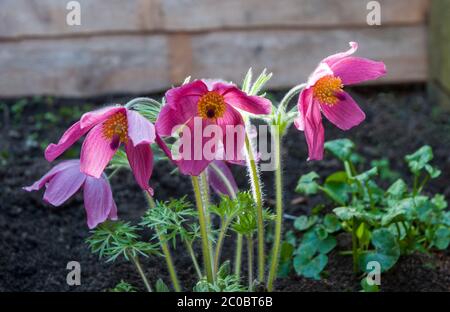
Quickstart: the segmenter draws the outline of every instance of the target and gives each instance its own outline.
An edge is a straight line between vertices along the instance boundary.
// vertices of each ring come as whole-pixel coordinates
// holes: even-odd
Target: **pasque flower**
[[[108,181],[104,174],[99,179],[85,174],[80,171],[80,160],[68,160],[62,162],[55,166],[40,179],[30,186],[24,188],[27,192],[36,191],[45,186],[44,201],[54,206],[60,206],[72,196],[81,188],[83,188],[85,210],[87,214],[87,221],[88,227],[92,229],[107,219],[117,220],[117,208],[113,198],[111,189]]]
[[[358,46],[356,42],[350,42],[351,47],[348,51],[332,55],[322,60],[318,66],[309,78],[306,87],[300,94],[298,104],[299,116],[295,121],[295,126],[300,130],[305,132],[306,139],[309,151],[309,160],[319,160],[323,158],[324,138],[324,129],[322,123],[322,113],[331,122],[339,128],[343,130],[347,130],[361,123],[366,118],[364,113],[348,93],[343,90],[344,86],[351,85],[369,80],[374,80],[386,74],[385,63],[358,57],[350,56],[357,50]]]
[[[220,126],[222,135],[218,140],[222,143],[228,161],[242,159],[241,153],[243,146],[245,131],[236,131],[232,135],[227,135],[227,127],[232,126],[244,126],[244,122],[239,109],[254,114],[269,114],[271,110],[271,104],[269,100],[258,96],[249,96],[234,85],[220,81],[210,81],[196,80],[190,83],[169,90],[166,94],[166,104],[162,109],[156,122],[156,128],[159,135],[170,136],[176,127],[183,126],[188,127],[191,133],[195,133],[194,127],[195,120],[199,121],[202,134],[204,129],[210,125]],[[191,135],[191,151],[183,151],[184,155],[190,155],[175,161],[182,173],[195,176],[201,173],[215,157],[209,159],[203,155],[203,148],[207,141],[203,139],[200,146],[194,142],[200,138],[196,135]],[[196,157],[199,152],[196,148],[201,148],[200,157]],[[227,144],[227,140],[232,140],[233,144]]]
[[[49,161],[53,161],[72,145],[81,137],[87,133],[81,149],[80,166],[81,172],[94,177],[99,178],[107,165],[123,142],[129,163],[137,182],[141,188],[153,194],[153,191],[148,184],[153,168],[153,154],[150,146],[155,140],[155,130],[154,125],[138,113],[123,106],[110,106],[101,109],[86,113],[74,124],[65,132],[57,144],[50,144],[45,151],[45,158]]]

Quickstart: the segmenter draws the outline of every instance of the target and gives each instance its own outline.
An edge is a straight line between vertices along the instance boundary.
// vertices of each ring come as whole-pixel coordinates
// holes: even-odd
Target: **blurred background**
[[[448,42],[450,1],[444,0],[255,0],[84,0],[75,1],[55,0],[0,0],[0,97],[50,94],[56,96],[72,96],[81,97],[117,93],[135,93],[160,91],[183,81],[186,76],[212,78],[218,77],[239,83],[249,66],[258,71],[266,67],[275,74],[269,85],[272,89],[284,89],[305,80],[319,60],[331,53],[347,50],[349,41],[357,41],[360,45],[359,55],[385,61],[390,73],[378,84],[423,82],[432,77],[439,80],[438,86],[450,89],[450,79],[444,80],[441,60],[433,74],[429,73],[433,66],[430,61],[445,57],[448,70]],[[378,18],[382,25],[375,25]],[[431,15],[432,5],[436,7]]]

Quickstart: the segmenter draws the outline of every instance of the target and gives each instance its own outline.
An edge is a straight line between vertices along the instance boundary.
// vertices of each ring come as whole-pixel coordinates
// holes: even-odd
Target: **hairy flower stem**
[[[202,197],[202,201],[205,213],[205,216],[207,231],[208,234],[212,233],[211,218],[209,211],[210,201],[209,185],[206,173],[205,172],[205,171],[201,173],[200,178],[200,182]],[[210,240],[208,240],[208,249],[210,252],[211,265],[214,265],[214,259],[213,254],[214,256],[212,245]]]
[[[216,274],[218,270],[219,266],[221,251],[224,239],[230,223],[229,219],[225,220],[222,220],[219,235],[217,241],[215,252],[214,263],[214,273]]]
[[[253,291],[253,239],[251,235],[247,235],[247,241],[248,261],[248,283],[249,291]]]
[[[205,215],[205,209],[203,204],[202,197],[199,180],[197,176],[192,176],[192,181],[196,202],[199,217],[200,231],[202,242],[203,263],[205,270],[208,283],[214,283],[214,276],[212,268],[211,256],[209,246],[209,238],[208,234],[207,223]]]
[[[242,234],[237,234],[236,244],[235,261],[235,266],[234,273],[238,279],[240,279],[242,256],[243,241],[243,237]]]
[[[152,290],[149,282],[146,277],[140,264],[139,260],[137,256],[133,256],[135,257],[131,257],[132,260],[135,265],[138,272],[141,277],[148,292],[152,292]]]
[[[273,291],[273,284],[277,274],[278,269],[278,265],[280,253],[280,249],[282,226],[283,211],[282,192],[282,177],[281,154],[281,137],[280,128],[277,124],[272,128],[274,139],[275,174],[276,202],[276,218],[275,222],[274,243],[272,251],[271,264],[268,278],[267,287],[269,291]]]
[[[253,197],[256,204],[257,214],[257,225],[258,247],[258,281],[260,282],[264,281],[265,262],[264,239],[264,226],[263,213],[262,200],[261,183],[253,149],[248,132],[250,124],[247,120],[246,125],[247,131],[245,139],[246,154],[248,171],[249,173]]]
[[[165,237],[157,228],[156,230],[160,244],[162,250],[164,255],[171,280],[173,286],[176,292],[180,292],[181,290],[180,284],[178,279],[173,261],[171,255],[170,250]],[[151,196],[146,192],[144,192],[146,196],[150,209],[152,209],[156,207],[153,197]]]
[[[188,251],[193,262],[197,275],[199,279],[202,279],[202,273],[196,257],[194,251],[192,247],[192,243],[190,243],[186,241],[185,243]]]

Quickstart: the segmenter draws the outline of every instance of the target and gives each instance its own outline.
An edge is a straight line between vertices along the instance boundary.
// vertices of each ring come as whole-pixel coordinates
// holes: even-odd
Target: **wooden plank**
[[[429,93],[430,97],[448,109],[450,109],[450,1],[444,0],[434,0],[431,11],[430,32],[430,44],[429,48],[430,54],[430,74]]]
[[[221,78],[239,83],[247,70],[251,65],[256,71],[266,67],[275,74],[269,86],[275,88],[286,88],[305,80],[320,60],[329,54],[348,49],[348,41],[358,41],[360,45],[358,55],[386,61],[389,75],[377,83],[390,82],[425,81],[427,74],[426,41],[425,25],[404,27],[328,30],[316,30],[300,31],[288,30],[266,31],[198,33],[190,37],[186,35],[112,36],[58,40],[52,39],[0,43],[0,97],[30,94],[46,94],[72,96],[86,96],[107,93],[120,93],[124,92],[141,93],[162,90],[180,82],[186,76],[191,75],[195,78]],[[176,53],[169,53],[169,47],[177,49]]]
[[[67,26],[66,21],[66,1],[56,0],[0,0],[0,38],[15,38],[41,36],[62,36],[113,33],[179,31],[205,31],[229,29],[240,29],[270,27],[294,27],[298,28],[352,26],[367,26],[366,21],[367,11],[366,7],[367,1],[357,0],[229,0],[97,0],[78,0],[81,5],[81,26]],[[381,7],[382,26],[424,23],[430,0],[379,0]]]
[[[154,36],[127,36],[82,38],[58,40],[30,40],[19,42],[0,43],[0,97],[30,94],[44,94],[74,96],[83,96],[107,93],[134,92],[163,89],[170,85],[170,78],[167,68],[167,37],[156,35]]]

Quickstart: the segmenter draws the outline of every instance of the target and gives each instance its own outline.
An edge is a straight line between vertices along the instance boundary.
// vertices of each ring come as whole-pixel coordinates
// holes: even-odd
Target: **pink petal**
[[[196,176],[203,172],[208,165],[213,159],[208,159],[203,152],[204,145],[211,139],[203,137],[203,130],[209,123],[208,121],[199,117],[196,117],[187,124],[183,132],[183,137],[189,133],[190,133],[190,137],[181,138],[182,142],[188,143],[180,147],[180,159],[176,159],[175,162],[178,165],[180,172],[187,175]],[[195,120],[200,121],[197,131],[194,131],[194,124]]]
[[[177,126],[185,124],[188,120],[183,120],[178,112],[169,105],[166,104],[161,110],[156,121],[155,125],[157,133],[162,136],[171,136],[173,131],[175,131]]]
[[[86,180],[86,175],[81,173],[78,166],[70,166],[64,170],[59,172],[48,182],[44,196],[44,201],[45,201],[55,206],[59,206],[77,192]]]
[[[298,117],[294,120],[294,124],[298,130],[303,131],[304,131],[304,119],[305,113],[303,107],[309,105],[304,103],[312,103],[313,90],[310,88],[303,90],[302,91],[299,96],[299,100],[297,106],[299,113]]]
[[[326,76],[329,76],[334,74],[328,64],[324,63],[320,63],[314,71],[309,77],[307,83],[307,88],[314,86],[317,81],[322,78]]]
[[[365,114],[349,94],[345,92],[339,94],[340,101],[334,105],[321,104],[321,108],[323,113],[328,120],[338,127],[343,130],[348,130],[353,127],[361,123],[365,118]]]
[[[78,171],[79,169],[79,160],[66,160],[68,161],[63,161],[61,162],[55,166],[42,177],[38,181],[34,182],[31,186],[25,187],[23,187],[23,189],[29,192],[34,191],[36,191],[40,189],[57,174],[62,171],[66,170],[66,169],[71,167],[74,166],[78,167]]]
[[[153,191],[148,182],[151,176],[153,168],[153,155],[152,150],[149,144],[141,144],[137,146],[133,146],[132,144],[128,143],[125,148],[130,166],[137,182],[142,189],[149,192],[153,196]]]
[[[208,92],[208,89],[204,82],[200,80],[196,80],[192,82],[169,90],[165,94],[166,101],[169,106],[176,111],[179,117],[183,122],[180,123],[184,124],[193,117],[197,115],[198,107],[198,103],[199,97]]]
[[[300,112],[304,112],[304,131],[306,139],[308,146],[308,150],[309,156],[308,160],[320,160],[323,158],[324,140],[324,130],[321,117],[320,104],[316,101],[313,100],[312,96],[307,96],[301,97],[299,99]]]
[[[349,42],[350,48],[350,49],[344,52],[342,52],[329,56],[323,60],[322,59],[322,63],[326,63],[327,64],[331,67],[337,62],[353,54],[357,51],[358,47],[358,44],[355,42]]]
[[[271,113],[272,107],[271,103],[269,100],[259,96],[250,96],[233,85],[221,82],[217,82],[213,84],[213,91],[217,91],[223,96],[226,103],[237,108],[248,112],[254,114],[261,114],[265,115]]]
[[[224,156],[224,160],[232,162],[237,162],[245,160],[245,156],[243,152],[245,141],[245,131],[244,122],[242,118],[241,114],[232,107],[229,104],[223,117],[217,120],[217,124],[222,127],[223,136],[222,143],[223,141]]]
[[[46,160],[50,162],[52,161],[62,154],[71,146],[81,137],[91,129],[88,127],[81,129],[80,125],[80,121],[78,121],[69,128],[62,136],[57,144],[52,144],[54,143],[48,145],[45,151],[45,156]]]
[[[114,200],[112,196],[112,192],[110,186],[108,182],[105,178],[101,178],[87,177],[84,186],[84,202],[85,208],[87,215],[87,221],[89,229],[95,228],[99,224],[107,220],[109,216],[117,218],[117,209]]]
[[[89,127],[95,126],[95,125],[104,121],[110,117],[118,112],[122,112],[125,113],[125,108],[121,106],[110,106],[102,108],[83,114],[80,120],[81,124],[80,125],[82,129]]]
[[[128,135],[131,140],[133,145],[136,146],[143,143],[150,144],[155,141],[155,128],[153,124],[148,120],[138,113],[131,110],[127,110]]]
[[[236,195],[238,188],[236,182],[233,176],[231,171],[228,166],[224,161],[215,160],[209,165],[207,169],[208,179],[210,185],[214,190],[214,191],[220,195],[227,195],[233,199]],[[225,178],[228,182],[229,187],[226,182],[222,179]]]
[[[94,127],[88,134],[82,146],[81,153],[80,162],[80,166],[81,172],[85,173],[96,178],[99,178],[113,156],[118,149],[119,145],[113,146],[112,141],[105,138],[102,132],[102,123]]]
[[[344,85],[349,85],[379,78],[386,74],[386,67],[384,63],[363,58],[357,57],[348,57],[335,62],[331,67],[333,71],[335,76],[339,77]]]

